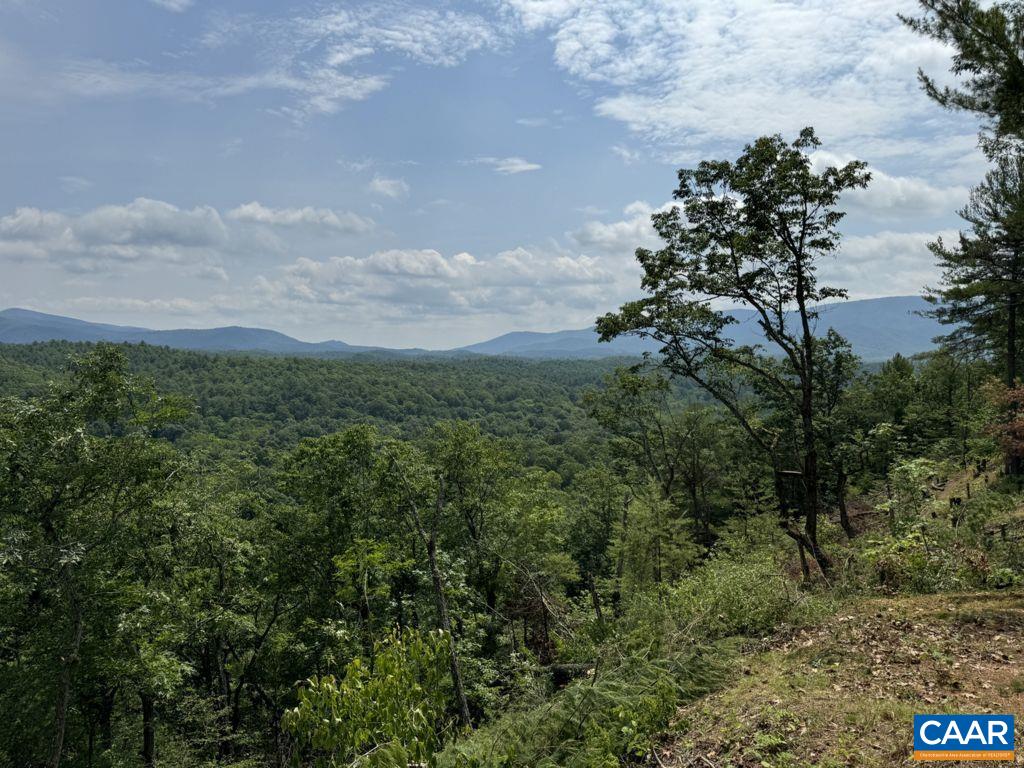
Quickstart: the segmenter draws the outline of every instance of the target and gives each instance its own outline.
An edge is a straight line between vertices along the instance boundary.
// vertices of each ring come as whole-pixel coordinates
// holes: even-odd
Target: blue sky
[[[669,202],[677,168],[711,157],[734,157],[755,136],[814,125],[825,144],[816,162],[867,159],[877,177],[869,190],[849,196],[844,252],[824,267],[825,276],[860,297],[913,293],[935,279],[926,241],[959,226],[955,213],[984,171],[971,119],[941,111],[920,93],[914,76],[918,65],[937,75],[948,69],[948,51],[903,29],[894,14],[916,4],[901,0],[486,0],[478,2],[227,2],[211,0],[0,0],[0,171],[7,183],[0,185],[0,306],[21,306],[102,321],[164,327],[234,324],[269,326],[306,339],[449,348],[513,330],[581,328],[639,291],[633,248],[654,245],[648,221],[651,211]]]

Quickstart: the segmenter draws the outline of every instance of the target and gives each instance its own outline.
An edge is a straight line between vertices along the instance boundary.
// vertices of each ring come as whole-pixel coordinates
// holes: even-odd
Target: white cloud
[[[843,240],[840,251],[834,260],[823,261],[820,268],[822,280],[830,284],[847,288],[854,299],[897,295],[919,294],[928,285],[936,281],[935,257],[926,246],[940,236],[946,239],[955,238],[957,234],[954,229],[940,232],[902,232],[884,231],[869,235],[848,237]]]
[[[368,189],[373,193],[394,199],[397,199],[405,196],[409,193],[410,188],[407,182],[400,178],[390,178],[378,175],[375,175],[368,185]]]
[[[326,67],[298,72],[276,69],[250,74],[212,76],[183,72],[160,72],[135,66],[93,60],[72,62],[63,69],[58,87],[60,91],[71,95],[90,98],[113,98],[146,95],[195,102],[212,102],[257,91],[278,91],[291,95],[295,102],[278,110],[281,114],[300,122],[313,115],[335,113],[347,102],[363,100],[384,88],[389,80],[384,75],[353,75]]]
[[[554,63],[589,88],[597,114],[623,122],[642,137],[662,147],[698,149],[735,144],[761,134],[782,132],[790,136],[806,125],[814,125],[830,144],[852,147],[874,139],[899,140],[903,134],[935,129],[921,122],[941,113],[920,91],[915,75],[918,66],[941,77],[950,67],[946,46],[913,34],[896,17],[897,12],[917,12],[916,0],[790,0],[724,0],[712,3],[705,0],[506,0],[506,5],[527,29],[545,29],[554,43]]]
[[[635,201],[624,208],[623,213],[625,218],[609,222],[593,220],[586,222],[583,226],[569,234],[570,240],[579,248],[586,252],[597,253],[612,257],[632,259],[637,248],[657,248],[661,242],[651,223],[651,217],[654,212],[670,209],[674,205],[670,203],[656,208],[643,201]]]
[[[543,167],[539,164],[528,161],[520,157],[507,157],[503,158],[491,157],[478,157],[473,160],[472,163],[486,165],[492,167],[496,173],[504,175],[511,175],[538,170]]]
[[[258,91],[285,93],[290,98],[273,111],[300,124],[313,116],[336,113],[348,102],[363,100],[386,87],[395,68],[373,60],[378,54],[393,53],[427,66],[450,67],[462,63],[472,52],[500,46],[504,38],[496,23],[477,14],[426,7],[391,1],[347,8],[325,3],[300,16],[213,15],[200,39],[201,46],[185,50],[194,62],[197,52],[242,45],[262,64],[259,70],[222,75],[201,74],[194,70],[168,71],[135,62],[96,60],[74,61],[64,66],[57,83],[46,87],[49,98],[62,94],[94,98],[124,97],[142,94],[188,101],[216,101]],[[193,0],[149,0],[167,10],[182,11],[192,5]]]
[[[194,0],[149,0],[150,3],[169,11],[176,12],[182,12],[188,9],[194,4]]]
[[[628,165],[638,162],[642,159],[643,155],[637,150],[621,145],[613,145],[610,150],[619,157]]]
[[[37,241],[51,239],[58,236],[67,226],[68,219],[61,214],[30,207],[19,207],[11,214],[0,218],[0,240],[9,241]]]
[[[355,213],[308,206],[300,208],[269,208],[254,200],[229,211],[226,216],[232,220],[278,226],[294,227],[299,226],[315,229],[324,229],[347,233],[366,233],[374,228],[373,220]]]
[[[435,66],[449,67],[461,63],[470,53],[497,45],[500,39],[495,24],[480,15],[430,7],[420,7],[407,3],[390,2],[370,4],[351,8],[342,8],[336,5],[325,5],[311,15],[297,20],[282,32],[292,43],[304,46],[319,45],[327,49],[326,63],[344,63],[382,51],[397,52],[419,62]]]
[[[556,22],[562,21],[571,15],[585,3],[581,0],[507,0],[507,5],[515,11],[526,29],[531,30],[542,28]]]
[[[126,205],[105,205],[77,216],[30,208],[18,208],[11,214],[0,218],[0,245],[9,257],[49,262],[71,272],[113,272],[132,265],[158,263],[175,263],[193,270],[219,263],[218,251],[227,243],[228,232],[217,211],[204,205],[188,210],[161,201],[139,198]]]
[[[916,216],[949,216],[964,206],[969,196],[969,189],[964,186],[937,187],[920,178],[892,176],[883,172],[875,171],[868,189],[850,190],[844,199],[852,205],[864,208],[879,218],[904,220]]]
[[[516,248],[483,260],[464,252],[446,256],[435,250],[397,249],[374,252],[365,257],[338,256],[322,260],[299,258],[275,278],[261,277],[257,283],[262,299],[279,308],[321,306],[342,309],[355,318],[372,309],[376,315],[391,318],[438,317],[484,314],[529,316],[539,312],[550,317],[571,308],[593,310],[607,294],[607,286],[613,277],[595,258],[548,250]]]
[[[190,210],[182,209],[165,202],[143,198],[138,198],[127,205],[104,205],[72,220],[70,227],[76,240],[91,246],[164,246],[207,247],[221,245],[228,235],[218,212],[209,206],[200,206]]]
[[[220,281],[226,281],[225,259],[240,255],[279,254],[317,242],[309,238],[325,232],[360,234],[371,230],[374,221],[356,214],[309,206],[300,208],[269,208],[257,202],[246,203],[222,215],[209,205],[185,209],[162,201],[139,198],[125,205],[104,205],[75,216],[23,206],[0,218],[0,256],[14,260],[45,262],[69,272],[119,274],[126,269],[158,269],[172,263],[184,275]],[[288,240],[277,238],[268,228],[287,230]]]
[[[870,167],[872,179],[867,188],[850,190],[843,195],[842,206],[848,208],[856,207],[870,213],[876,218],[902,220],[923,216],[948,216],[955,213],[968,201],[969,189],[962,185],[939,187],[922,178],[892,175],[875,167]],[[826,166],[840,166],[855,158],[822,151],[818,151],[812,156],[812,166],[816,172],[821,172]]]

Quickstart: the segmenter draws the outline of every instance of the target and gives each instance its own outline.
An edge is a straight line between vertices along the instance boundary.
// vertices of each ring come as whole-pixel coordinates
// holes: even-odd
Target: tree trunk
[[[140,695],[142,709],[143,731],[143,741],[141,755],[145,768],[152,768],[155,764],[155,735],[154,712],[154,697],[146,692]]]
[[[1014,293],[1010,294],[1008,306],[1007,337],[1007,368],[1006,372],[1007,380],[1007,386],[1012,389],[1016,386],[1017,374],[1017,334],[1018,312],[1018,296]],[[1007,465],[1008,474],[1015,477],[1020,477],[1023,468],[1021,457],[1016,455],[1011,455],[1008,460]],[[1015,413],[1018,408],[1019,404],[1015,402],[1010,405]]]
[[[803,577],[805,581],[810,580],[810,570],[808,561],[806,555],[806,549],[802,540],[800,538],[796,539],[801,567]]]
[[[116,689],[110,689],[103,693],[99,715],[99,743],[101,754],[105,753],[111,749],[113,744],[113,732],[112,727],[113,711],[117,692]]]
[[[815,339],[810,326],[810,316],[807,305],[803,259],[798,253],[796,296],[802,327],[801,354],[804,369],[800,372],[801,394],[800,411],[804,457],[803,475],[805,506],[805,532],[807,539],[806,544],[823,574],[827,576],[831,563],[818,544],[817,532],[819,511],[818,458],[814,425],[814,397]]]
[[[847,478],[843,463],[839,462],[837,467],[836,490],[841,526],[848,539],[852,540],[856,535],[849,517],[846,499],[846,490]]]
[[[450,645],[449,666],[456,698],[459,709],[460,720],[464,726],[471,727],[472,723],[464,688],[462,676],[444,590],[443,578],[437,563],[436,552],[436,537],[432,534],[427,538],[426,545],[436,605],[441,626],[448,638]]]
[[[597,622],[603,628],[604,624],[604,620],[600,597],[597,590],[595,577],[593,573],[588,574],[588,589],[591,599]]]
[[[804,471],[803,475],[805,503],[805,522],[804,531],[807,539],[805,543],[824,576],[828,575],[831,565],[830,561],[818,544],[819,493],[818,488],[818,470],[817,451],[814,444],[813,429],[813,424],[808,417],[807,426],[811,433],[809,439],[805,431],[805,443],[807,447],[804,459]]]
[[[218,747],[218,757],[222,759],[230,756],[232,749],[232,742],[229,732],[228,714],[231,704],[231,682],[226,662],[227,658],[227,651],[224,646],[223,640],[218,636],[216,643],[215,658],[218,674],[218,681],[221,707],[217,717],[220,735]]]
[[[66,731],[68,710],[70,701],[72,668],[77,663],[84,632],[84,623],[81,608],[72,586],[69,590],[73,622],[72,639],[69,647],[62,659],[57,698],[55,705],[54,730],[50,754],[46,764],[47,768],[58,768],[62,757],[64,740]]]
[[[459,660],[445,593],[443,577],[437,562],[436,527],[442,516],[445,504],[445,485],[443,477],[439,477],[434,519],[430,531],[426,529],[413,493],[408,481],[396,457],[391,455],[391,468],[397,470],[400,481],[404,487],[409,516],[420,541],[424,544],[427,553],[437,611],[442,630],[446,633],[449,643],[449,668],[458,707],[460,720],[464,727],[472,727],[472,721],[465,693]]]
[[[613,613],[616,618],[621,617],[621,594],[625,568],[625,554],[629,517],[629,506],[631,502],[630,496],[626,494],[623,500],[620,524],[620,532],[619,551],[617,556],[615,585],[611,598]]]
[[[1016,294],[1011,294],[1009,299],[1008,308],[1007,335],[1007,345],[1006,352],[1007,356],[1006,375],[1007,387],[1014,388],[1017,377],[1017,344],[1018,298]]]

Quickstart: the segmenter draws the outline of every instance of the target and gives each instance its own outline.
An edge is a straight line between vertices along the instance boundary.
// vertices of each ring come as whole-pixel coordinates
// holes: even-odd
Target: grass
[[[915,712],[998,712],[1024,715],[1024,591],[936,595],[867,600],[852,604],[826,624],[799,632],[747,656],[733,682],[722,690],[680,709],[674,727],[664,736],[656,761],[669,768],[835,768],[853,766],[885,768],[913,764],[911,724]]]

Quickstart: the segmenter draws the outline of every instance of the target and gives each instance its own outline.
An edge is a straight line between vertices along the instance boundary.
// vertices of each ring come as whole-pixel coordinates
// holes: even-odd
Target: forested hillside
[[[761,636],[784,624],[820,621],[832,612],[837,593],[1008,586],[1020,578],[1019,550],[990,533],[1004,515],[1014,537],[1014,485],[976,467],[994,459],[998,444],[985,430],[995,407],[983,385],[988,364],[963,365],[944,353],[915,363],[900,359],[853,375],[833,416],[846,479],[824,488],[830,510],[820,541],[843,567],[800,584],[798,554],[775,533],[771,471],[725,413],[674,387],[656,369],[476,361],[394,364],[207,356],[145,347],[46,345],[3,349],[4,415],[4,621],[3,736],[8,764],[53,750],[55,725],[63,729],[59,750],[66,764],[119,764],[119,754],[163,765],[242,764],[311,759],[346,765],[365,753],[381,766],[421,760],[457,765],[593,764],[619,756],[644,757],[680,702],[719,686],[732,674],[735,635]],[[318,435],[259,440],[310,408],[307,392],[342,404],[304,426]],[[965,467],[974,491],[952,526],[943,484],[959,482]],[[848,509],[848,538],[837,515]]]
[[[529,462],[571,472],[569,464],[584,462],[598,433],[595,425],[587,419],[582,399],[586,391],[597,387],[615,368],[638,360],[564,361],[531,362],[497,358],[396,360],[369,357],[344,361],[199,353],[142,345],[123,345],[129,370],[152,380],[160,392],[185,396],[192,407],[186,421],[167,433],[179,446],[202,446],[218,452],[251,454],[290,448],[303,438],[321,436],[358,423],[372,424],[395,436],[414,437],[425,435],[439,420],[472,420],[485,434],[514,440]],[[71,357],[87,353],[90,345],[51,342],[26,345],[0,345],[0,394],[20,396],[42,393]],[[675,386],[681,391],[690,388],[682,381]]]

